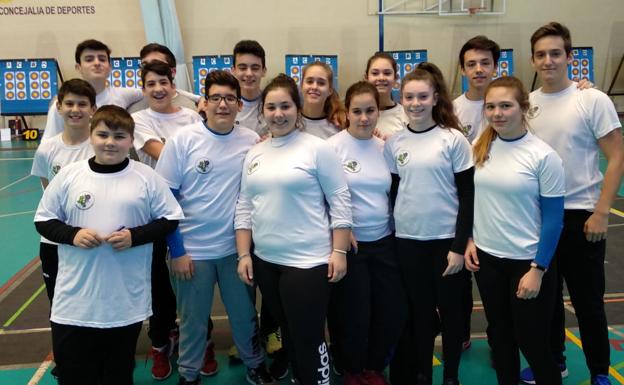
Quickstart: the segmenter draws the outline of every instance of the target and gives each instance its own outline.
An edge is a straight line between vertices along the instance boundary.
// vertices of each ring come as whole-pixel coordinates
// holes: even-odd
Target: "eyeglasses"
[[[207,98],[208,102],[212,104],[217,104],[221,103],[222,99],[227,104],[233,104],[237,103],[239,99],[236,96],[232,95],[224,95],[215,94],[207,96]]]

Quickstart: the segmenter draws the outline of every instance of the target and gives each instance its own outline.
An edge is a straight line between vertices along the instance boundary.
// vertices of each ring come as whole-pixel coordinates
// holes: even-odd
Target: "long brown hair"
[[[427,81],[437,95],[438,99],[432,111],[432,117],[436,124],[442,127],[449,128],[453,128],[461,131],[459,122],[454,112],[454,108],[448,92],[447,87],[442,74],[438,67],[432,63],[426,62],[421,62],[414,71],[408,74],[402,79],[401,86],[401,95],[406,84],[414,80]]]
[[[519,104],[523,114],[522,122],[525,127],[528,127],[528,124],[526,114],[530,106],[528,93],[524,87],[522,82],[517,78],[512,76],[508,76],[499,78],[491,82],[486,89],[485,94],[485,101],[487,104],[487,97],[489,92],[492,88],[499,87],[511,89],[514,91],[514,97]],[[481,167],[487,159],[490,150],[491,144],[498,136],[492,125],[488,123],[487,127],[485,129],[479,136],[473,147],[473,153],[475,165],[477,167]]]
[[[333,69],[327,64],[319,61],[315,61],[305,66],[302,71],[302,85],[305,80],[306,72],[314,66],[320,67],[326,72],[327,80],[331,92],[324,102],[323,110],[327,120],[342,129],[346,127],[346,110],[334,88],[333,81]]]

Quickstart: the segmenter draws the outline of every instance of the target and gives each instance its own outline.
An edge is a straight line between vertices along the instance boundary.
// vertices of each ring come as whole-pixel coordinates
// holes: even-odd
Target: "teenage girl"
[[[395,251],[395,243],[391,228],[389,195],[391,184],[391,175],[383,156],[383,141],[373,135],[379,116],[379,93],[369,82],[361,81],[354,84],[347,90],[345,102],[348,115],[348,128],[328,139],[328,143],[336,150],[346,176],[351,195],[353,219],[352,251],[348,255],[348,272],[344,279],[333,286],[331,300],[332,306],[338,325],[338,355],[342,358],[346,374],[343,385],[387,385],[382,373],[393,348],[397,343],[404,325],[406,313],[406,301]]]
[[[475,273],[489,326],[489,337],[499,384],[517,384],[519,380],[520,361],[519,348],[531,367],[537,384],[561,384],[561,374],[550,348],[550,327],[555,301],[557,278],[554,264],[550,266],[562,228],[564,199],[564,172],[561,159],[551,147],[528,131],[525,113],[529,108],[529,98],[520,80],[513,77],[503,77],[492,82],[486,89],[484,111],[489,124],[474,146],[475,172],[475,195],[474,242],[470,241],[465,256],[466,267]]]
[[[329,283],[339,281],[346,273],[346,258],[351,232],[351,207],[348,187],[335,152],[325,141],[300,131],[302,105],[296,83],[289,77],[281,73],[267,85],[262,93],[262,114],[272,137],[253,147],[248,153],[244,164],[242,182],[235,223],[239,261],[238,271],[241,279],[249,285],[256,281],[271,312],[278,321],[284,338],[283,343],[289,355],[295,376],[302,385],[330,384],[329,354],[325,340],[325,324],[329,298]],[[250,253],[252,234],[255,247],[253,258]]]
[[[303,98],[303,120],[305,132],[321,138],[326,139],[339,132],[345,127],[346,116],[344,107],[333,87],[333,72],[331,67],[324,63],[318,61],[309,64],[304,67],[302,73],[303,78],[301,86],[301,91]]]
[[[474,171],[470,145],[460,129],[440,70],[432,63],[422,63],[404,78],[401,85],[402,104],[409,121],[407,128],[395,134],[386,141],[384,154],[393,175],[392,197],[397,196],[394,211],[399,262],[411,312],[414,340],[411,345],[416,351],[417,384],[431,384],[434,340],[438,325],[435,309],[439,310],[443,340],[444,368],[444,385],[459,384],[458,375],[463,330],[461,292],[464,285],[460,272],[463,267],[463,255],[472,229],[474,188],[473,181]]]
[[[396,61],[390,54],[383,52],[378,52],[368,59],[365,74],[365,80],[374,85],[378,90],[380,97],[380,117],[377,124],[377,130],[376,134],[384,139],[401,130],[405,127],[407,120],[403,107],[392,99],[392,90],[396,85],[399,80],[398,75],[398,67]]]

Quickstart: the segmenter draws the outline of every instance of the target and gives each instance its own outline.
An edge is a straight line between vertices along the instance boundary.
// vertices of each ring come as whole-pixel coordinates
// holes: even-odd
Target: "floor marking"
[[[20,161],[29,160],[33,160],[34,158],[30,157],[32,158],[0,158],[0,161]]]
[[[4,285],[0,287],[0,301],[2,301],[7,295],[21,284],[40,264],[40,260],[38,256],[33,258],[30,262],[11,277]]]
[[[35,210],[29,210],[31,211],[14,212],[16,213],[1,214],[0,217],[1,218],[11,217],[16,216],[28,214],[32,214],[36,212]]]
[[[0,191],[2,191],[24,180],[28,179],[31,175],[29,174],[25,176],[5,186],[1,188],[0,187]]]
[[[569,339],[576,345],[581,349],[583,349],[581,340],[566,328],[565,333],[568,339]],[[609,366],[609,374],[619,382],[619,383],[624,385],[624,377],[618,372],[613,367]]]
[[[11,325],[36,298],[44,289],[45,291],[45,284],[42,284],[36,292],[17,310],[1,327],[5,328]]]
[[[53,356],[51,351],[41,364],[33,375],[32,377],[27,384],[28,385],[37,385],[41,380],[44,376],[48,369],[51,365],[53,361]]]
[[[622,224],[616,224],[608,225],[609,228],[615,227],[619,227],[624,226],[624,223],[620,223]]]
[[[615,208],[611,208],[610,211],[611,213],[624,218],[624,212],[616,209]]]
[[[11,330],[7,330],[0,328],[0,335],[16,335],[27,334],[44,333],[51,332],[51,328],[49,327],[45,327],[43,328],[35,328],[25,329]]]

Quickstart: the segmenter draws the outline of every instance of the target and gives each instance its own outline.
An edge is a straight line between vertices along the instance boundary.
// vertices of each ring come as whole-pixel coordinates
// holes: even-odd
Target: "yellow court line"
[[[580,348],[582,349],[582,341],[566,328],[565,333],[568,339],[569,339],[576,345]],[[619,383],[624,385],[624,377],[616,370],[612,367],[610,365],[609,370],[609,374],[619,382]]]
[[[5,328],[11,325],[21,314],[35,299],[45,288],[45,284],[43,284],[13,315],[2,325],[2,328]]]
[[[624,217],[624,212],[621,211],[614,208],[612,208],[611,207],[610,212],[613,214],[617,215],[621,217]]]

